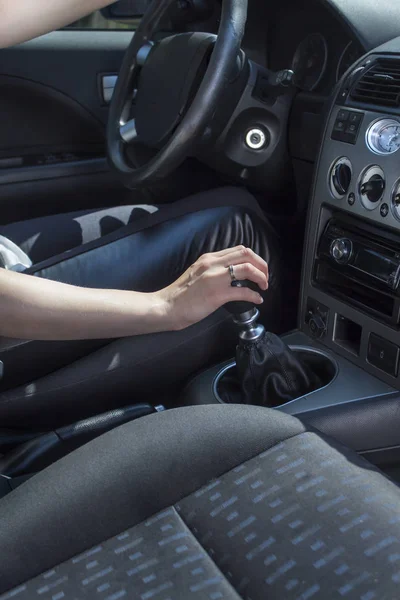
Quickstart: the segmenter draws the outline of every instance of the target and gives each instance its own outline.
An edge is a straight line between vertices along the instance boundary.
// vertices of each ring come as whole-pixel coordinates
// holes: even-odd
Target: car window
[[[135,30],[140,19],[134,19],[127,21],[117,21],[106,19],[102,14],[100,10],[98,10],[93,13],[69,25],[66,29],[79,29],[102,30]]]

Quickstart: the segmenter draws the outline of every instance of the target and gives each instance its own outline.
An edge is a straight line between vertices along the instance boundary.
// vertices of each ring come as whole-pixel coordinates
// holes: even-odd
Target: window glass
[[[79,20],[68,26],[67,29],[80,29],[103,30],[109,29],[110,30],[135,30],[139,22],[139,19],[134,19],[127,21],[115,21],[107,19],[103,16],[99,10],[90,15]]]

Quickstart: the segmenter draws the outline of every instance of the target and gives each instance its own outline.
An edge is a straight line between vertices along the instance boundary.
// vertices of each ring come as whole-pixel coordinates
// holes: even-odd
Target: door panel
[[[102,98],[101,75],[118,73],[124,52],[132,37],[132,32],[120,31],[86,31],[58,31],[24,44],[0,51],[0,223],[69,210],[130,202],[135,200],[134,195],[126,191],[109,171],[105,158],[105,128],[108,110]]]

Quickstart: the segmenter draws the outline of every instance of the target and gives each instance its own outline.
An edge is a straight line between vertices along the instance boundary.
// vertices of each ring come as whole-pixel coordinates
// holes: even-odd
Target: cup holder
[[[323,389],[332,383],[336,377],[338,372],[338,365],[329,355],[322,351],[310,347],[296,346],[290,346],[291,350],[318,375],[322,383],[321,387],[309,393],[314,393]],[[222,399],[220,391],[222,383],[226,390],[231,389],[236,392],[231,395],[237,399],[240,386],[236,373],[236,363],[233,361],[224,367],[216,376],[213,383],[213,393],[218,402],[223,404],[227,401]],[[230,395],[225,393],[224,396],[225,397]],[[291,402],[297,399],[295,397]]]

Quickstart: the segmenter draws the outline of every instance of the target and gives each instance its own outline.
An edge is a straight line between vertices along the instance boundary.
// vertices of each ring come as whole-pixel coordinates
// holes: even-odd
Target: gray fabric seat
[[[16,490],[0,502],[1,528],[0,598],[60,600],[86,598],[159,600],[192,598],[216,600],[226,598],[308,600],[338,598],[365,600],[391,600],[399,597],[400,569],[400,491],[393,483],[357,455],[301,424],[298,420],[272,410],[247,406],[200,406],[173,410],[144,418],[105,435],[63,459]]]

